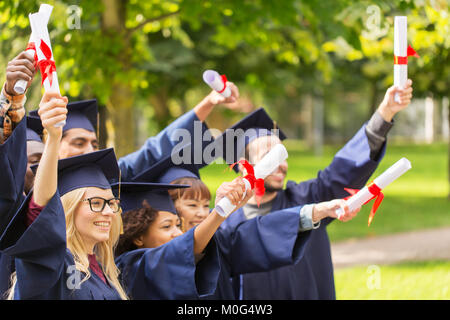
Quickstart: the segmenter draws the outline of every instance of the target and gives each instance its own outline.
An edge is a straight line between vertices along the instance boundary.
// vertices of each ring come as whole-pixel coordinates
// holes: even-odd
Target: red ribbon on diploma
[[[221,93],[224,92],[226,88],[226,85],[227,79],[225,75],[221,75],[221,79],[223,83],[223,85],[224,85],[222,90],[217,92]]]
[[[408,57],[411,56],[419,58],[420,57],[414,49],[413,49],[410,44],[407,49],[407,56],[395,56],[394,54],[394,64],[401,65],[407,65],[408,63]]]
[[[371,182],[367,187],[372,196],[369,200],[364,203],[364,205],[371,201],[372,199],[376,199],[372,207],[369,217],[368,222],[368,226],[370,226],[375,214],[384,198],[384,194],[382,193],[380,188],[373,182]],[[351,195],[345,198],[344,197],[344,201],[348,199],[359,191],[359,189],[357,189],[343,188]]]
[[[250,183],[252,191],[254,188],[255,192],[255,196],[257,203],[258,207],[259,207],[261,199],[265,192],[264,181],[262,178],[256,179],[253,166],[246,160],[243,159],[229,166],[231,170],[236,164],[240,164],[243,165],[247,172],[247,174],[243,178],[247,179]]]
[[[38,62],[39,67],[41,72],[42,80],[42,85],[47,77],[48,77],[50,85],[51,87],[53,78],[52,72],[56,71],[55,61],[51,60],[52,54],[52,52],[49,46],[42,40],[41,39],[40,49],[44,55],[46,59],[44,59]]]

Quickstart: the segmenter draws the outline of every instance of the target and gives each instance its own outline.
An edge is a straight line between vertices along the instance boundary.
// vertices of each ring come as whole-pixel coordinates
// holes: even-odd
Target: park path
[[[333,265],[335,269],[360,265],[375,265],[394,264],[409,261],[450,260],[450,227],[425,230],[382,236],[378,236],[373,238],[351,240],[333,243],[331,245]]]

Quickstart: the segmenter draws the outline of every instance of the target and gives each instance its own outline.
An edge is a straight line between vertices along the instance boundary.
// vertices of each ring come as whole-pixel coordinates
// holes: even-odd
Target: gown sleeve
[[[299,232],[300,222],[300,211],[302,206],[300,206],[271,212],[272,213],[264,216],[259,216],[253,219],[233,219],[228,222],[229,218],[224,222],[216,233],[220,250],[225,260],[230,265],[231,277],[239,274],[260,272],[269,270],[299,262],[302,258],[308,243],[311,231]],[[233,214],[242,214],[241,209]]]
[[[370,149],[365,131],[363,126],[349,142],[341,149],[337,153],[328,167],[323,170],[319,171],[316,178],[300,183],[296,183],[292,181],[288,181],[286,189],[295,203],[317,203],[339,198],[343,198],[349,195],[343,188],[362,188],[367,182],[379,164],[385,153],[386,145],[384,144],[379,156],[376,161],[370,158]]]
[[[0,249],[6,254],[14,258],[17,274],[17,288],[20,293],[21,298],[33,297],[45,292],[50,288],[61,278],[64,267],[64,261],[66,253],[66,232],[64,211],[57,191],[49,202],[43,209],[34,221],[28,227],[26,224],[26,217],[28,210],[28,204],[32,194],[30,193],[8,226],[5,232],[0,239]]]
[[[10,221],[24,199],[23,193],[24,185],[24,180],[27,167],[26,138],[26,120],[25,116],[13,131],[11,136],[2,144],[0,144],[0,168],[1,172],[0,195],[0,237],[5,230]]]
[[[127,293],[132,299],[197,299],[204,295],[212,294],[215,290],[220,269],[220,265],[216,246],[214,242],[210,242],[205,251],[205,256],[196,266],[194,255],[194,228],[184,234],[156,248],[139,249],[127,252],[116,258],[116,264],[121,272],[120,277]]]
[[[181,129],[186,130],[185,132],[188,133],[190,138],[195,136],[196,132],[202,136],[208,128],[205,123],[200,121],[193,110],[191,110],[180,117],[170,124],[156,136],[148,138],[142,147],[136,151],[119,159],[119,165],[123,181],[129,181],[134,177],[164,157],[170,155],[173,149],[179,142],[180,136],[178,135]],[[185,143],[192,143],[191,139]]]

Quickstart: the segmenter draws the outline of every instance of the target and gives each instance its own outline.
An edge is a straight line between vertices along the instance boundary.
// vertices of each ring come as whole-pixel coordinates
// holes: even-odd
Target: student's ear
[[[133,243],[139,248],[143,247],[144,243],[143,241],[143,237],[141,234],[141,236],[133,240]]]

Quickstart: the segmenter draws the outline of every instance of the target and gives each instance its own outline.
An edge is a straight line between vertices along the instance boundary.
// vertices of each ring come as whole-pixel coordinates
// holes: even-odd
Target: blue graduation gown
[[[148,138],[142,147],[136,151],[119,159],[118,163],[121,170],[121,175],[122,181],[131,181],[133,177],[134,177],[151,166],[164,157],[170,155],[174,147],[177,146],[181,138],[177,136],[178,130],[183,129],[188,131],[192,139],[196,136],[202,136],[208,128],[204,122],[199,125],[199,121],[200,121],[193,110],[191,110],[178,118],[170,124],[156,136]],[[188,141],[183,141],[183,145],[190,143],[203,143],[195,140],[190,140]]]
[[[232,285],[231,277],[242,274],[266,271],[278,268],[282,266],[298,263],[303,257],[308,244],[311,232],[309,231],[299,233],[301,206],[296,207],[273,212],[269,215],[257,217],[250,220],[240,220],[234,219],[230,221],[226,220],[215,234],[215,239],[218,243],[221,263],[221,272],[216,292],[206,299],[227,300],[235,300],[239,297]]]
[[[283,299],[287,300],[296,299],[336,299],[335,292],[332,261],[331,257],[330,242],[327,234],[326,227],[333,219],[327,218],[321,221],[320,228],[311,231],[310,239],[303,258],[298,263],[267,272],[247,274],[233,278],[233,284],[239,292],[242,299]],[[299,183],[288,181],[286,189],[279,191],[273,203],[272,211],[304,204],[321,202],[349,196],[343,187],[356,188],[362,188],[375,170],[385,153],[385,144],[377,160],[370,160],[370,150],[364,125],[348,143],[337,153],[329,166],[318,173],[317,178]],[[225,223],[237,223],[247,220],[241,208],[225,221]]]
[[[0,192],[0,237],[23,200],[24,179],[27,167],[26,136],[26,118],[25,116],[16,127],[9,138],[2,144],[0,144],[0,167],[2,171],[1,175]],[[13,259],[0,251],[0,301],[4,296],[9,287],[9,282],[11,273],[14,269]]]
[[[27,165],[26,136],[26,119],[25,116],[13,131],[10,137],[2,144],[0,144],[0,164],[1,172],[0,195],[0,235],[3,233],[12,217],[17,209],[20,202],[23,198],[24,178],[26,173]]]
[[[30,194],[0,239],[0,248],[6,254],[15,258],[15,264],[17,275],[17,283],[15,288],[14,299],[36,299],[69,300],[73,299],[80,300],[103,299],[113,300],[120,299],[118,292],[111,286],[105,283],[93,272],[88,280],[80,284],[85,275],[75,270],[73,256],[66,246],[66,230],[64,213],[58,192],[57,191],[50,201],[31,225],[27,228],[24,223]]]
[[[196,264],[194,254],[194,228],[157,248],[138,249],[124,253],[116,258],[116,264],[121,271],[120,277],[129,297],[133,299],[145,300],[149,299],[166,300],[198,299],[202,296],[213,294],[216,288],[220,267],[216,244],[212,240],[207,246],[204,257]]]
[[[24,198],[23,194],[24,180],[27,164],[26,141],[26,119],[25,117],[14,130],[12,135],[0,147],[0,168],[4,168],[4,173],[5,177],[0,185],[0,237],[3,232],[22,202]],[[137,174],[146,169],[171,152],[173,148],[178,142],[176,135],[178,129],[185,129],[194,137],[194,131],[201,131],[202,136],[208,128],[203,122],[200,126],[196,126],[195,122],[200,120],[192,109],[177,119],[169,125],[155,137],[150,137],[143,146],[139,150],[119,159],[118,163],[121,170],[121,177],[122,181],[130,181]],[[8,288],[11,272],[14,271],[14,263],[13,259],[0,252],[0,299]]]

